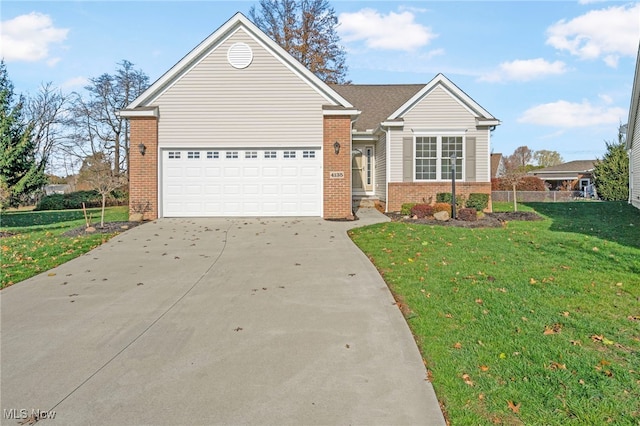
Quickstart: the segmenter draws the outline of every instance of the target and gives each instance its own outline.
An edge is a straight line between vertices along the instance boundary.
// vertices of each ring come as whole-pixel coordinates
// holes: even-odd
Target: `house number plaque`
[[[344,177],[344,172],[342,171],[331,171],[330,174],[330,178],[333,179],[343,179]]]

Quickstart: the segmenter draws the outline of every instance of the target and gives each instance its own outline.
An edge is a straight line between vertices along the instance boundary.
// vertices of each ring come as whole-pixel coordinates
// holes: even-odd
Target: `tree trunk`
[[[513,186],[513,196],[514,212],[517,212],[517,198],[516,183],[514,183]]]
[[[102,200],[101,219],[101,228],[104,228],[104,218],[106,202],[106,193],[103,193],[102,196]]]

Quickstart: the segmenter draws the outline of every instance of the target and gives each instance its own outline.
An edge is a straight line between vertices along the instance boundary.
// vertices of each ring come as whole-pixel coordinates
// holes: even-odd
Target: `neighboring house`
[[[640,100],[640,47],[639,47],[633,86],[627,131],[626,148],[629,155],[629,202],[636,207],[640,209],[640,110],[639,106]]]
[[[505,164],[504,163],[504,159],[501,153],[497,153],[495,154],[491,154],[490,160],[491,162],[491,178],[499,178],[504,176],[506,172]]]
[[[61,194],[63,194],[71,192],[71,186],[67,184],[49,184],[44,187],[44,191],[46,195]]]
[[[595,196],[592,174],[596,160],[577,160],[561,164],[531,171],[528,174],[542,179],[550,190],[564,190],[587,191],[591,196]]]
[[[385,203],[387,211],[399,211],[403,202],[430,201],[438,192],[451,192],[450,170],[452,154],[456,155],[457,193],[467,195],[474,192],[490,194],[490,132],[501,123],[443,75],[439,74],[426,85],[328,85],[320,80],[262,32],[239,12],[189,53],[119,114],[131,121],[130,202],[150,202],[151,209],[146,218],[185,216],[321,216],[328,219],[352,217],[352,197],[374,197]]]

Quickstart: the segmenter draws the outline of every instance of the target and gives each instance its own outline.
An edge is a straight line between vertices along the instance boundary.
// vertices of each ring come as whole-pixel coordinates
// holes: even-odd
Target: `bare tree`
[[[533,157],[533,152],[526,146],[521,146],[516,148],[513,154],[507,158],[507,162],[510,166],[515,167],[521,168],[523,171],[530,164]]]
[[[114,171],[111,160],[105,153],[99,152],[86,158],[80,171],[79,176],[79,180],[87,183],[101,195],[102,199],[101,220],[100,227],[104,227],[104,216],[107,196],[114,190],[126,184],[125,176]]]
[[[90,155],[99,152],[106,152],[113,158],[114,174],[119,175],[124,170],[128,170],[129,143],[128,138],[128,122],[115,113],[124,108],[145,90],[148,85],[149,78],[143,71],[134,69],[134,64],[124,59],[114,75],[106,73],[98,77],[90,79],[90,84],[85,87],[88,93],[87,99],[76,93],[73,101],[74,131],[68,148],[76,151],[76,156]]]
[[[339,44],[340,40],[336,30],[338,21],[335,11],[326,0],[259,0],[259,11],[252,5],[249,15],[253,22],[270,37],[319,78],[328,83],[345,83],[347,71],[345,49]]]
[[[55,88],[50,81],[41,85],[36,95],[27,102],[26,109],[26,115],[32,126],[32,139],[35,145],[36,157],[39,167],[43,170],[49,169],[51,165],[50,161],[57,149],[61,147],[62,141],[66,138],[65,131],[66,126],[69,124],[68,111],[69,104],[67,95],[63,94],[59,89]]]

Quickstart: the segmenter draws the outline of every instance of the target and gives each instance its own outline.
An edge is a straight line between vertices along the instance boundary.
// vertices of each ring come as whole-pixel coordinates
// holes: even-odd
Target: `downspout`
[[[386,152],[385,159],[386,164],[385,171],[385,213],[389,212],[388,208],[389,204],[389,191],[390,169],[390,149],[391,129],[385,130],[383,126],[380,126],[380,130],[385,134],[385,148]]]

